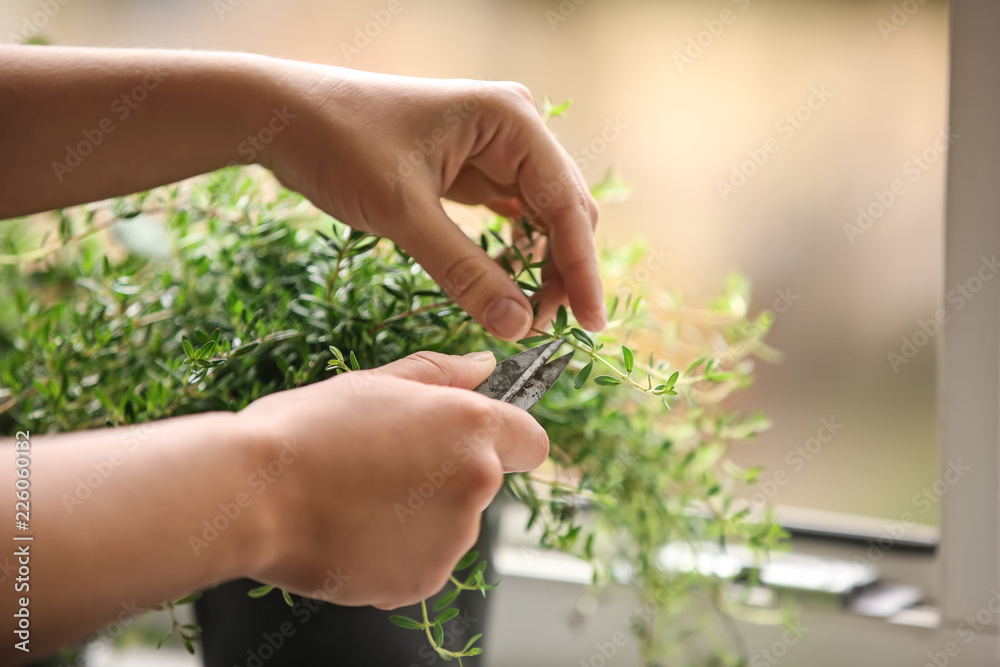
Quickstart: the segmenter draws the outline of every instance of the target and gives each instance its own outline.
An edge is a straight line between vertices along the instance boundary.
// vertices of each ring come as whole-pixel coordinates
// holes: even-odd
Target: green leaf
[[[433,611],[437,612],[442,610],[454,601],[460,593],[460,589],[455,589],[439,597],[433,605]]]
[[[572,328],[570,332],[577,340],[593,349],[595,346],[593,341],[589,334],[582,330],[578,328]]]
[[[270,585],[265,585],[248,591],[247,595],[252,598],[260,598],[265,596],[269,594],[275,587]]]
[[[549,341],[553,338],[547,334],[542,334],[544,335],[539,335],[525,338],[517,341],[518,344],[526,346],[533,346],[537,344]]]
[[[473,550],[467,553],[456,565],[453,569],[456,571],[461,571],[473,565],[478,558],[478,551]]]
[[[394,624],[404,629],[423,630],[425,626],[421,623],[413,619],[399,615],[392,615],[389,620]]]
[[[350,363],[350,367],[356,371],[360,370],[360,365],[357,359],[353,350],[349,353]]]
[[[464,653],[468,652],[475,642],[479,640],[482,636],[481,632],[480,634],[475,635],[471,638],[469,640],[461,652]]]
[[[679,371],[675,371],[669,378],[666,384],[666,388],[671,388],[675,385],[679,378]]]
[[[566,328],[568,321],[568,314],[565,306],[561,305],[558,307],[556,319],[554,323],[554,329],[558,332],[560,332]]]
[[[543,98],[542,107],[542,115],[545,120],[562,116],[568,111],[572,103],[572,99],[568,99],[558,104],[554,104],[547,98]]]
[[[634,355],[631,349],[627,346],[623,346],[622,349],[623,359],[626,370],[628,374],[632,373],[634,366]]]
[[[705,361],[704,357],[696,359],[685,371],[684,374],[685,376],[690,374],[699,366]]]
[[[185,353],[188,359],[192,359],[196,358],[195,351],[190,340],[185,336],[182,340],[182,345]]]
[[[594,362],[590,361],[578,374],[573,385],[577,389],[581,389],[588,379],[593,368]]]
[[[600,375],[594,378],[595,383],[600,385],[607,386],[612,386],[619,385],[624,381],[621,379],[616,377],[605,375]]]
[[[199,591],[180,598],[174,601],[173,604],[176,606],[187,604],[197,601],[202,595]]]
[[[439,625],[447,622],[458,616],[459,612],[458,608],[449,608],[444,611],[436,617],[434,623]]]
[[[439,622],[434,625],[434,638],[436,646],[442,646],[444,641],[443,629]]]
[[[287,590],[282,589],[281,591],[283,599],[288,606],[294,606],[294,602]]]

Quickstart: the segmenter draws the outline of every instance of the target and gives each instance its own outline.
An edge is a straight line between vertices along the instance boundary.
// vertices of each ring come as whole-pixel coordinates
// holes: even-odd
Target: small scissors
[[[497,364],[493,373],[474,390],[487,396],[516,406],[529,411],[555,383],[567,366],[573,354],[567,354],[553,361],[549,361],[564,342],[560,339],[521,352]]]

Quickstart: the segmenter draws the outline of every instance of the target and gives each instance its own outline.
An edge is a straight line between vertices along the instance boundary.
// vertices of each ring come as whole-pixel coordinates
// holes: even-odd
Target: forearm
[[[219,168],[233,162],[254,162],[262,159],[252,139],[271,123],[278,103],[274,96],[273,59],[248,54],[23,46],[2,46],[0,56],[0,219],[136,192]]]
[[[257,455],[254,444],[237,430],[238,420],[225,412],[170,420],[135,427],[31,438],[31,542],[13,542],[14,546],[30,544],[30,590],[15,593],[13,576],[3,583],[2,608],[4,641],[0,650],[0,663],[36,658],[91,633],[118,617],[250,572],[263,557],[259,535],[266,511],[260,499],[238,505],[238,495],[251,496],[247,479],[266,457]],[[11,622],[19,596],[30,596],[31,655],[13,649]],[[3,493],[13,510],[14,456],[12,443],[2,442]],[[205,531],[205,524],[234,504],[241,512],[216,534]]]

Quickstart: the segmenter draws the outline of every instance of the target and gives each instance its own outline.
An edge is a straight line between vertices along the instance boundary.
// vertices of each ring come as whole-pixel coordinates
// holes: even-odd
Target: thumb
[[[467,237],[446,214],[438,201],[427,205],[416,207],[417,211],[398,239],[400,245],[414,257],[455,302],[496,336],[505,340],[516,340],[527,335],[534,318],[529,301],[503,268],[493,261],[483,249]]]
[[[427,384],[473,389],[489,376],[496,366],[496,360],[492,352],[487,351],[470,353],[464,356],[450,355],[427,351],[421,351],[380,367],[362,372],[391,376]]]

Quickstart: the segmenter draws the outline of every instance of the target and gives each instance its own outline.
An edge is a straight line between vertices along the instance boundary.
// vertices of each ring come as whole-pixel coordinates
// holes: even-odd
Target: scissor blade
[[[525,410],[531,410],[556,382],[569,363],[574,354],[570,353],[546,364],[530,378],[526,381],[523,387],[510,399],[510,403]]]
[[[489,397],[510,402],[510,397],[518,391],[525,383],[529,376],[539,369],[549,360],[563,343],[560,339],[540,346],[523,351],[497,364],[493,373],[474,390]]]

